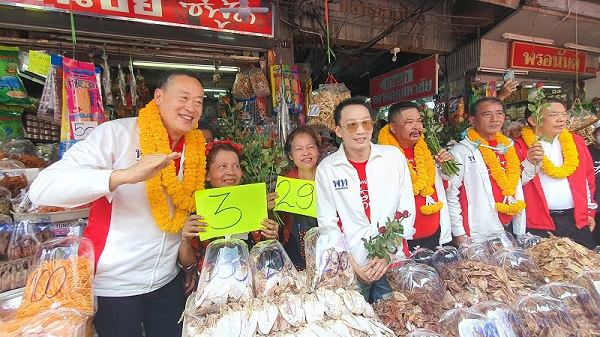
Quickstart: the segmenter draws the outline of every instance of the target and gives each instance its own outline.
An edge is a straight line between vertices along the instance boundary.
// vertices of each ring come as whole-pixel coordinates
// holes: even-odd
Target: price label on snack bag
[[[258,183],[238,186],[218,188],[196,191],[195,195],[197,214],[203,216],[205,221],[208,225],[205,232],[200,233],[200,240],[206,240],[212,238],[221,236],[245,233],[258,230],[262,227],[261,223],[267,216],[266,189],[265,183]]]
[[[308,116],[311,117],[318,117],[320,114],[320,105],[309,105],[309,109]]]
[[[315,186],[315,181],[298,179],[278,176],[276,191],[279,196],[275,201],[275,206],[274,210],[278,211],[278,210],[290,213],[299,214],[312,217],[316,217]]]
[[[71,131],[73,135],[73,139],[76,140],[82,140],[86,138],[98,125],[98,121],[84,121],[86,122],[78,121],[72,121],[71,124]]]

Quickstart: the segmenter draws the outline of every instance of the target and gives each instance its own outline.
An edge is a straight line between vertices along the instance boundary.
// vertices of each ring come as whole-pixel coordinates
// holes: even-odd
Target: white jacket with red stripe
[[[127,118],[101,124],[83,141],[77,143],[65,153],[62,159],[41,172],[30,188],[30,198],[34,204],[72,207],[93,202],[89,223],[84,235],[94,242],[97,266],[94,284],[95,296],[120,297],[137,295],[151,292],[158,289],[174,279],[180,269],[176,263],[179,245],[181,241],[181,233],[171,234],[164,232],[156,225],[146,193],[145,182],[119,186],[113,192],[109,192],[109,179],[113,170],[124,169],[134,164],[141,155],[139,140],[139,125],[136,118]],[[183,169],[180,169],[178,178],[182,179]],[[179,166],[183,167],[184,157]]]

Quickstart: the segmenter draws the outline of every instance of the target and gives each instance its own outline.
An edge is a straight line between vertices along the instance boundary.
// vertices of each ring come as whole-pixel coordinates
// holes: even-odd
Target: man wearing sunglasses
[[[362,240],[378,235],[379,226],[384,226],[389,219],[394,219],[395,213],[408,211],[409,216],[402,221],[405,239],[411,239],[414,232],[414,225],[415,204],[412,192],[412,184],[405,157],[397,148],[390,146],[375,145],[370,142],[374,125],[364,97],[354,97],[341,102],[334,111],[335,127],[334,132],[344,141],[338,151],[324,159],[318,166],[316,176],[317,204],[317,217],[319,226],[326,227],[342,231],[349,249],[351,265],[365,291],[365,299],[371,303],[391,295],[391,289],[384,275],[388,265],[387,259],[367,258],[368,253]],[[406,240],[402,240],[404,247],[395,248],[397,255],[405,255],[408,251]]]

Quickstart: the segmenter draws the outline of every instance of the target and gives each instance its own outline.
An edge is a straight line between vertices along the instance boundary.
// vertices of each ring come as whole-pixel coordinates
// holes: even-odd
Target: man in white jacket
[[[359,280],[364,287],[366,300],[372,302],[381,299],[392,292],[384,275],[388,265],[387,259],[367,258],[368,253],[362,240],[378,235],[378,224],[383,227],[388,219],[393,219],[396,212],[408,211],[409,215],[403,222],[405,239],[412,239],[415,207],[410,176],[405,158],[399,150],[391,146],[374,145],[370,141],[372,134],[373,124],[364,97],[354,97],[341,102],[334,112],[336,135],[344,140],[339,150],[326,158],[318,165],[316,176],[317,202],[317,217],[319,226],[326,227],[336,230],[341,230],[349,247],[352,267]],[[408,250],[404,240],[404,246],[397,250],[397,254],[405,254]]]
[[[464,139],[451,149],[455,159],[461,166],[459,174],[451,180],[447,192],[447,198],[452,226],[452,233],[458,246],[469,236],[478,241],[492,240],[503,234],[505,230],[512,231],[517,235],[525,234],[525,204],[523,200],[523,191],[520,179],[520,161],[516,153],[513,141],[500,133],[504,121],[505,111],[504,103],[497,98],[481,98],[471,107],[469,120],[473,127],[466,130]]]
[[[415,228],[416,232],[412,240],[408,241],[409,248],[413,249],[418,246],[428,248],[433,250],[438,246],[452,241],[450,221],[443,180],[450,180],[449,176],[444,175],[438,165],[454,158],[447,150],[442,148],[437,154],[431,154],[423,137],[423,125],[418,106],[414,103],[407,101],[393,104],[388,111],[388,125],[379,131],[378,143],[382,145],[392,145],[400,149],[407,159],[407,165],[410,171],[416,208],[415,217]]]
[[[202,112],[204,90],[197,75],[187,70],[170,70],[160,78],[152,101],[140,112],[138,118],[126,118],[101,124],[84,140],[77,143],[67,151],[61,160],[41,172],[30,188],[30,199],[37,205],[54,205],[71,207],[93,202],[84,236],[92,240],[94,246],[96,267],[94,291],[99,303],[93,323],[100,337],[143,337],[143,329],[146,337],[181,337],[182,329],[178,321],[184,308],[185,300],[181,270],[176,261],[181,238],[180,230],[190,211],[189,206],[193,204],[193,193],[186,195],[185,191],[194,191],[204,187],[204,138],[196,128]],[[177,201],[163,184],[178,185],[184,191]]]

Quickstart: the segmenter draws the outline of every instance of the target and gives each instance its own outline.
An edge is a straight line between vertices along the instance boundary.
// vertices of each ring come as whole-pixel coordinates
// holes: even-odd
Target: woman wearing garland
[[[596,245],[591,232],[596,225],[594,218],[597,206],[593,199],[595,188],[595,176],[592,158],[582,137],[571,133],[565,129],[568,116],[564,105],[558,101],[547,101],[550,107],[541,109],[540,116],[535,116],[527,109],[525,116],[529,125],[522,130],[522,138],[514,139],[518,148],[517,153],[522,161],[523,169],[522,177],[525,199],[528,205],[527,214],[527,229],[530,233],[544,237],[550,232],[557,236],[568,237],[592,250]]]
[[[242,146],[227,140],[218,140],[206,145],[206,183],[213,188],[219,188],[239,185],[243,174],[240,164],[240,157],[242,153]],[[179,247],[178,262],[188,272],[185,283],[186,294],[191,292],[195,286],[196,272],[202,268],[204,253],[209,241],[199,242],[198,234],[205,231],[204,227],[208,226],[202,215],[191,215],[185,223],[182,232],[181,243]],[[248,245],[249,250],[256,243],[263,239],[275,239],[278,235],[278,223],[268,218],[262,221],[263,228],[259,231],[235,235],[232,236],[244,240]],[[267,197],[268,209],[274,208],[275,193],[270,193]]]
[[[93,323],[100,337],[142,337],[142,329],[148,337],[181,336],[181,324],[177,324],[186,303],[179,268],[176,261],[183,225],[190,213],[195,211],[193,192],[204,188],[205,166],[205,148],[203,135],[196,127],[202,113],[204,90],[198,76],[187,70],[169,70],[159,78],[153,100],[139,112],[139,117],[121,119],[101,124],[83,141],[78,142],[66,152],[61,160],[41,172],[31,187],[29,196],[35,204],[71,207],[93,202],[84,236],[92,240],[95,249],[96,269],[93,289],[99,303]]]
[[[457,162],[462,165],[459,174],[451,180],[446,193],[452,226],[452,233],[458,246],[470,236],[479,241],[491,240],[498,237],[506,230],[512,230],[517,236],[525,234],[525,205],[520,178],[520,167],[521,163],[511,140],[500,133],[504,121],[505,107],[502,101],[494,97],[487,97],[479,100],[471,106],[469,120],[473,127],[466,130],[464,139],[451,148]]]
[[[389,109],[388,116],[389,123],[379,131],[378,143],[384,145],[393,145],[402,151],[406,158],[411,177],[416,209],[415,226],[416,232],[411,240],[406,241],[411,250],[418,246],[433,249],[452,240],[450,221],[443,180],[450,179],[436,168],[436,163],[440,164],[453,159],[452,155],[446,150],[442,149],[434,156],[429,150],[423,136],[423,125],[417,105],[411,102],[394,103]]]
[[[286,176],[292,178],[308,180],[314,181],[320,153],[320,139],[317,133],[311,128],[304,126],[296,129],[288,135],[284,148],[290,160],[294,163],[294,167]],[[318,226],[317,219],[313,217],[282,212],[281,217],[284,222],[283,231],[281,241],[288,255],[298,270],[304,270],[306,266],[304,244],[304,237],[307,231],[314,227]]]

